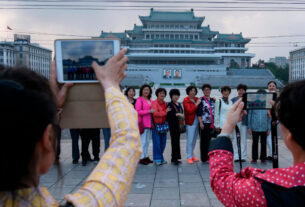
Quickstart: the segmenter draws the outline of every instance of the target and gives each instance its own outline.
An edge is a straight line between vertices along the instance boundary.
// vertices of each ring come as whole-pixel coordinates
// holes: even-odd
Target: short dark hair
[[[202,92],[205,88],[209,88],[211,91],[212,88],[210,84],[203,84],[202,87]]]
[[[37,144],[42,137],[47,126],[51,124],[54,130],[53,145],[54,151],[56,155],[57,140],[55,137],[55,125],[57,124],[56,117],[57,111],[54,97],[51,90],[48,80],[42,76],[26,68],[6,68],[0,67],[0,117],[1,121],[0,128],[1,135],[0,154],[0,161],[1,165],[0,172],[0,191],[15,190],[24,186],[23,179],[27,179],[35,185],[38,185],[34,179],[36,172],[32,170],[36,164],[37,160],[35,156],[35,148]]]
[[[267,92],[263,89],[259,89],[258,88],[257,93],[265,93]]]
[[[167,91],[163,88],[158,88],[155,92],[156,97],[158,97],[158,94],[162,92],[164,92],[166,97],[167,93]]]
[[[225,91],[229,91],[231,94],[231,87],[229,86],[222,86],[221,89],[221,93],[223,93]]]
[[[143,84],[145,85],[142,85],[139,92],[139,94],[140,98],[143,94],[144,87],[145,89],[146,87],[149,88],[150,92],[149,96],[147,97],[150,99],[152,94],[152,90],[150,86],[147,84]]]
[[[180,96],[180,91],[177,89],[171,89],[169,93],[171,99],[172,97],[172,96],[176,95]]]
[[[189,86],[186,88],[186,92],[188,96],[190,92],[190,91],[194,89],[195,89],[197,95],[198,91],[197,88],[194,86]]]
[[[136,96],[136,92],[134,88],[133,87],[129,87],[125,90],[124,95],[127,96],[128,96],[128,92],[131,90],[133,90]]]
[[[276,113],[279,120],[292,134],[295,141],[301,146],[304,151],[305,149],[305,142],[303,129],[305,125],[305,95],[304,97],[305,91],[305,80],[294,82],[285,86],[276,102]]]
[[[269,81],[267,85],[268,86],[272,83],[274,83],[277,88],[277,83],[274,81]]]
[[[243,90],[247,91],[247,85],[243,84],[239,84],[237,87],[237,90],[243,89]]]

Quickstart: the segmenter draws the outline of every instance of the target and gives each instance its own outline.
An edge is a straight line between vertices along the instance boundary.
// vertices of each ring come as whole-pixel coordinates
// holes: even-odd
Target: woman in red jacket
[[[163,88],[158,88],[155,93],[157,97],[157,99],[156,100],[152,102],[152,109],[154,109],[155,110],[153,114],[154,128],[152,129],[153,149],[153,159],[156,165],[160,165],[168,163],[164,160],[163,153],[164,151],[166,146],[166,142],[168,127],[167,120],[166,122],[167,113],[172,109],[168,108],[167,107],[167,103],[163,100],[166,96],[166,90]]]
[[[196,112],[197,108],[201,101],[198,97],[196,97],[197,92],[197,88],[194,86],[190,86],[186,88],[186,92],[188,96],[188,97],[184,98],[183,103],[184,110],[185,114],[185,122],[186,126],[187,142],[186,148],[187,156],[187,160],[189,164],[192,164],[199,161],[198,159],[194,157],[193,152],[195,147],[196,141],[198,134],[198,120],[196,116]]]
[[[305,138],[304,134],[305,116],[305,80],[292,83],[285,87],[275,105],[277,117],[280,122],[280,128],[284,142],[291,153],[293,158],[293,166],[267,170],[248,167],[242,170],[241,173],[235,173],[233,166],[233,152],[232,143],[230,137],[238,121],[241,121],[244,103],[239,100],[229,109],[226,120],[220,135],[211,143],[209,156],[210,162],[210,174],[211,186],[218,199],[226,206],[255,206],[259,207],[264,206],[285,206],[294,207],[305,206]]]

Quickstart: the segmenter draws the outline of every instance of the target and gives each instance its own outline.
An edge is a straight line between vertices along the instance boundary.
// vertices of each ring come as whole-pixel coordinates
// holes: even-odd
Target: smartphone
[[[55,40],[55,52],[57,71],[57,76],[58,82],[63,83],[67,82],[82,83],[98,82],[96,76],[92,67],[91,66],[93,61],[96,61],[99,65],[103,65],[113,56],[119,52],[120,48],[120,40],[100,39],[63,39],[59,40]]]
[[[272,109],[272,105],[270,103],[271,100],[275,100],[276,98],[276,93],[274,93],[270,92],[266,93],[248,92],[243,94],[244,109],[246,110],[265,109]]]

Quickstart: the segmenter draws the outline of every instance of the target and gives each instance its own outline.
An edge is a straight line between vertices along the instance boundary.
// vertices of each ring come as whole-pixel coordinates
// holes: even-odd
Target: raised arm
[[[232,134],[237,122],[241,120],[243,113],[243,103],[239,99],[229,110],[227,114],[226,120],[221,132],[224,136],[220,136],[211,142],[209,150],[210,172],[210,176],[211,186],[218,199],[226,206],[267,206],[266,200],[260,182],[254,178],[255,174],[263,172],[263,170],[261,170],[249,167],[243,170],[240,174],[234,172],[233,163],[233,149],[231,140],[227,137],[225,137],[225,134]]]
[[[124,95],[120,92],[118,83],[125,77],[125,73],[127,58],[123,58],[126,50],[122,51],[117,55],[110,59],[105,66],[101,67],[96,64],[92,64],[99,80],[105,89],[106,107],[112,134],[110,146],[99,162],[97,166],[87,179],[82,187],[76,193],[67,195],[66,200],[76,206],[90,207],[111,206],[109,207],[123,206],[129,192],[132,181],[141,152],[140,139],[137,120],[137,113],[129,103]]]

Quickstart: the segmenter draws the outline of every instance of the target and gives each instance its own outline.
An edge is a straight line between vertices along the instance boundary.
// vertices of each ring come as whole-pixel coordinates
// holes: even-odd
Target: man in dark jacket
[[[305,206],[305,138],[303,130],[305,123],[305,80],[286,85],[275,105],[277,115],[280,122],[280,127],[283,137],[284,143],[291,152],[294,160],[293,166],[287,168],[283,168],[266,170],[249,167],[243,169],[241,173],[234,173],[233,164],[233,152],[231,140],[229,138],[235,127],[238,121],[240,121],[243,114],[243,109],[244,103],[239,99],[230,109],[220,135],[211,143],[209,157],[210,161],[211,181],[211,186],[218,199],[226,206]]]

